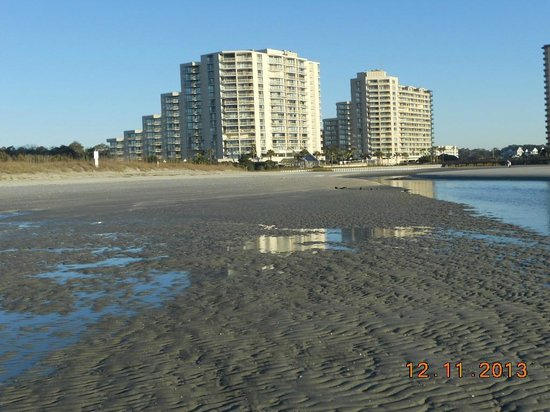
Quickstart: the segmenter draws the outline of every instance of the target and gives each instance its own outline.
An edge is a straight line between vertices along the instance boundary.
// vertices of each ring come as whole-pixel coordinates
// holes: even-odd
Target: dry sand
[[[4,222],[25,220],[23,227],[6,224],[0,227],[1,272],[0,303],[4,311],[36,313],[72,313],[80,291],[103,290],[107,298],[94,302],[96,308],[127,298],[131,292],[123,281],[129,277],[154,277],[165,271],[189,272],[190,285],[160,305],[140,309],[134,314],[111,315],[89,327],[77,343],[48,354],[39,370],[32,370],[0,386],[0,410],[252,410],[324,411],[379,410],[427,411],[432,410],[550,410],[550,345],[548,282],[549,239],[497,221],[473,215],[459,205],[408,194],[399,189],[325,173],[268,173],[72,183],[49,185],[2,185],[0,211],[33,211],[28,216],[6,218]],[[86,279],[73,279],[61,287],[50,279],[34,277],[60,264],[89,263],[99,260],[89,249],[109,247],[102,258],[114,258],[130,248],[143,247],[131,253],[140,259],[121,267],[105,267],[89,271]],[[527,364],[527,378],[480,378],[479,362],[512,362],[514,376],[521,361]],[[308,237],[298,229],[344,228],[344,242],[322,249],[323,231]],[[429,362],[429,379],[409,378],[407,363]],[[444,377],[445,362],[463,363],[464,377]],[[306,246],[299,252],[272,253],[275,245],[283,250],[298,239],[300,235]],[[61,253],[49,253],[48,248],[67,248]]]

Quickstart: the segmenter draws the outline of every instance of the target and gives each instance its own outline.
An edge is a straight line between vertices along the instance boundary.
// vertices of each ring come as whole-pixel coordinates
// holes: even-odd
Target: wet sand
[[[39,365],[0,385],[0,410],[129,410],[396,410],[547,410],[550,403],[548,267],[549,239],[498,221],[472,215],[459,205],[418,196],[373,182],[325,173],[270,173],[160,178],[40,185],[6,185],[1,187],[0,212],[31,211],[26,215],[11,214],[0,221],[1,309],[7,313],[72,314],[82,293],[102,291],[102,296],[86,295],[93,312],[117,304],[133,310],[110,313],[87,325],[74,344],[46,353]],[[166,293],[159,304],[137,303],[129,278],[153,281],[165,272],[187,274],[189,285]],[[78,266],[80,275],[62,284],[36,275],[50,272],[60,264]],[[480,377],[480,362],[509,364],[511,377]],[[408,364],[429,363],[428,378],[420,378],[418,366],[410,379]],[[98,266],[96,262],[131,257],[127,264]],[[452,362],[451,378],[445,377],[444,363]],[[457,377],[456,362],[463,362],[463,377]],[[529,375],[521,377],[523,361]]]

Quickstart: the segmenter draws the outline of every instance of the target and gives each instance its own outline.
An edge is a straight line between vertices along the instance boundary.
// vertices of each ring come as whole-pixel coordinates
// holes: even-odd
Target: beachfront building
[[[351,101],[345,101],[336,103],[336,108],[338,124],[338,147],[343,150],[349,151],[349,150],[357,148],[356,142],[354,142],[352,138],[351,117],[352,108]]]
[[[171,92],[167,93],[161,94],[161,139],[162,159],[177,161],[181,160],[180,119],[179,100],[180,92]]]
[[[415,160],[430,152],[433,142],[432,91],[426,89],[410,86],[400,85],[397,77],[388,75],[383,70],[373,70],[365,72],[358,73],[356,78],[351,80],[351,91],[352,101],[351,118],[352,140],[360,151],[371,156],[399,159]]]
[[[123,160],[125,156],[124,155],[124,137],[117,137],[115,138],[107,139],[107,141],[109,148],[109,156],[113,159],[119,160]]]
[[[546,128],[547,144],[550,145],[550,44],[543,46],[544,54],[544,72],[545,94],[546,118]]]
[[[352,139],[351,116],[352,105],[350,101],[346,101],[336,103],[336,109],[337,117],[333,118],[323,119],[323,131],[324,135],[323,148],[333,150],[351,151],[353,147],[356,148]]]
[[[200,71],[201,67],[199,62],[193,62],[180,65],[180,78],[182,87],[180,95],[180,121],[181,153],[182,159],[190,159],[203,148],[202,141],[202,116],[201,93],[201,75]]]
[[[259,50],[222,51],[201,56],[200,61],[180,65],[181,83],[180,109],[181,143],[182,158],[189,159],[200,154],[213,159],[237,161],[241,155],[248,155],[254,158],[266,158],[269,151],[274,161],[292,157],[306,148],[311,154],[321,150],[321,130],[319,64],[300,57],[294,52],[269,49]]]
[[[338,118],[327,118],[323,120],[323,134],[322,145],[324,149],[336,147],[338,146]]]
[[[450,145],[446,145],[444,146],[437,146],[435,149],[435,155],[438,156],[445,155],[454,156],[459,159],[459,150],[458,146]]]
[[[124,131],[124,158],[127,160],[136,161],[136,160],[140,161],[144,159],[143,144],[143,135],[142,130],[136,130],[128,130]]]
[[[145,159],[151,158],[162,159],[162,149],[161,118],[160,113],[151,115],[142,116],[142,129],[144,148],[144,155]]]

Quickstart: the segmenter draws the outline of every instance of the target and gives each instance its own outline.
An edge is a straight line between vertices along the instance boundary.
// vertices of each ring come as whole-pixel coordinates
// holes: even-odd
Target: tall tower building
[[[546,119],[546,128],[547,144],[550,145],[550,45],[543,46],[544,54],[544,70],[545,92]]]
[[[192,158],[194,154],[199,152],[202,148],[202,112],[201,89],[201,74],[200,72],[201,66],[198,61],[180,65],[181,94],[180,92],[180,125],[181,147],[181,155],[184,160]]]
[[[177,161],[181,160],[180,122],[179,98],[180,94],[179,91],[161,94],[161,136],[162,158]]]
[[[374,70],[357,74],[357,78],[351,80],[352,106],[351,115],[352,140],[362,152],[373,156],[377,153],[382,153],[385,157],[389,157],[398,155],[412,160],[430,152],[433,142],[432,92],[426,89],[409,86],[400,85],[397,77],[389,76],[383,70]]]
[[[182,157],[188,159],[200,152],[212,158],[231,160],[236,160],[244,154],[260,157],[273,149],[276,159],[291,157],[305,148],[311,153],[321,150],[321,130],[319,63],[306,60],[294,52],[266,49],[258,51],[251,50],[223,51],[201,56],[200,62],[182,64],[180,68],[181,76],[180,116],[182,144]]]
[[[338,124],[338,147],[343,150],[359,149],[356,144],[352,139],[351,118],[352,105],[350,101],[346,101],[342,102],[336,102],[336,109]]]
[[[327,118],[323,120],[323,149],[331,149],[338,148],[339,143],[338,138],[338,118]]]
[[[337,118],[333,118],[323,119],[323,130],[324,136],[323,147],[326,149],[338,149],[348,151],[353,148],[357,148],[352,140],[351,114],[352,106],[350,101],[345,101],[336,103]]]

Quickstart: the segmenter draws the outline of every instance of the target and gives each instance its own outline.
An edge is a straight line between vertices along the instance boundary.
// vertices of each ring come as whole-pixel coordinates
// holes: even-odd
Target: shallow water
[[[350,246],[356,242],[363,241],[375,238],[383,238],[394,237],[399,238],[421,236],[431,233],[433,228],[421,226],[384,228],[379,227],[371,228],[350,228],[350,229],[338,228],[288,229],[290,228],[278,229],[270,226],[260,225],[267,230],[273,230],[288,231],[289,235],[261,235],[257,239],[246,242],[242,249],[247,250],[257,250],[261,253],[283,253],[298,252],[312,250],[331,250],[350,251],[354,249]]]
[[[133,264],[148,260],[134,255],[143,249],[136,247],[124,248],[109,246],[98,248],[82,247],[68,248],[30,249],[28,253],[39,252],[62,253],[88,251],[92,262],[82,263],[78,262],[57,264],[50,271],[29,276],[39,282],[43,279],[50,279],[67,288],[67,281],[71,280],[70,292],[75,300],[68,313],[53,313],[41,314],[0,310],[0,329],[2,336],[0,343],[0,383],[15,377],[27,370],[38,366],[49,353],[66,347],[76,342],[87,329],[106,315],[129,316],[139,310],[153,308],[160,305],[165,299],[178,293],[190,284],[187,272],[174,271],[162,272],[155,270],[146,270],[141,267],[129,268]],[[113,269],[129,267],[122,275],[114,276]],[[101,255],[116,252],[115,256],[107,257]],[[39,367],[37,373],[48,371]]]
[[[413,193],[442,200],[465,204],[471,206],[477,213],[498,219],[504,222],[520,226],[546,236],[550,236],[550,182],[536,181],[454,180],[411,180],[394,178],[390,179],[377,179],[381,183],[409,190]]]

